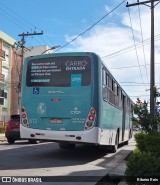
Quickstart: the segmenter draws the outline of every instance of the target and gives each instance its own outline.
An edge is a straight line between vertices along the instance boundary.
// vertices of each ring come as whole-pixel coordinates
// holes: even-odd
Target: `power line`
[[[22,20],[18,22],[21,22],[24,26],[24,23],[22,23],[22,21],[26,23],[28,24],[35,29],[37,29],[41,30],[41,29],[37,27],[25,19],[21,16],[19,15],[11,9],[2,3],[0,1],[0,5],[4,8],[8,10],[8,11],[12,13],[17,17],[20,19]],[[25,25],[25,27],[27,27],[28,29],[32,29],[31,28]],[[17,18],[15,19],[19,20]],[[8,15],[9,15],[9,14],[8,13]]]
[[[156,5],[160,2],[159,0],[151,0],[147,1],[139,2],[128,5],[128,2],[126,6],[127,7],[139,5],[145,5],[149,7],[150,7],[151,11],[151,49],[150,64],[151,64],[150,67],[150,112],[153,117],[154,117],[155,113],[155,71],[154,67],[155,55],[154,37],[154,9]],[[147,4],[150,3],[150,6]],[[154,3],[157,2],[156,4]]]
[[[120,50],[114,52],[104,56],[101,58],[107,58],[108,59],[118,56],[122,54],[124,54],[131,51],[135,50],[135,46],[134,45],[130,45],[132,46],[129,46]],[[150,42],[150,38],[145,40],[144,39],[143,44],[144,46],[149,44]],[[138,48],[142,47],[142,42],[138,42],[136,45],[136,48]],[[155,41],[156,41],[160,40],[160,34],[159,34],[155,36]]]
[[[138,96],[133,95],[135,96],[129,96],[134,98],[135,97],[139,98],[138,97],[150,96],[148,95],[136,95]]]
[[[3,16],[4,17],[13,23],[14,22],[17,26],[22,28],[27,32],[28,30],[33,31],[37,30],[35,29],[41,30],[43,30],[39,28],[31,23],[27,20],[23,18],[23,17],[19,15],[11,9],[7,7],[7,6],[0,2],[1,7],[4,7],[2,8],[6,10],[1,10],[6,13],[5,14],[9,15],[7,16],[1,13]],[[45,44],[49,45],[48,42],[44,41],[46,40],[41,37],[39,37]],[[52,43],[54,42],[50,40],[47,35],[43,35],[47,38],[48,41],[49,39],[50,43]],[[14,18],[13,16],[14,14]],[[9,12],[11,13],[8,13]]]
[[[139,14],[140,26],[141,31],[141,35],[143,50],[143,54],[145,66],[146,74],[148,82],[149,82],[148,74],[146,64],[147,66],[146,61],[146,59],[145,54],[143,41],[144,41],[143,37],[142,24],[141,19],[140,8],[138,4],[138,8],[139,12],[138,10]]]
[[[128,90],[126,91],[135,92],[139,92],[137,93],[142,92],[146,92],[144,91],[138,91]]]
[[[138,84],[144,84],[139,82],[135,82],[127,81],[129,82],[125,81],[127,82],[119,82],[121,83],[125,83]],[[149,82],[145,82],[145,84],[151,84]],[[160,84],[159,82],[156,82],[156,84]]]
[[[137,65],[135,66],[125,66],[121,67],[111,68],[110,69],[116,70],[130,68],[138,68],[139,66]],[[155,63],[156,65],[160,65],[160,63]],[[139,65],[142,67],[146,66],[144,65]],[[151,64],[146,64],[146,65],[150,65]]]
[[[135,86],[139,87],[142,87],[142,84],[123,84],[123,88],[124,86],[131,87],[137,87]],[[147,85],[146,83],[145,86],[149,86],[149,84]],[[144,85],[144,84],[143,83],[143,85]]]
[[[12,23],[16,24],[17,26],[23,28],[26,32],[28,30],[26,28],[24,29],[24,26],[21,25],[20,22],[16,22],[15,19],[10,16],[9,17],[1,12],[0,13],[0,14]]]
[[[129,7],[128,8],[129,17],[130,21],[131,27],[133,39],[134,44],[136,53],[136,56],[139,68],[141,78],[145,88],[146,89],[142,75],[142,72],[141,71],[139,59],[137,50],[136,45],[134,34],[132,24],[130,12]]]
[[[124,83],[137,84],[143,84],[143,83],[137,82],[121,82],[119,83]],[[151,84],[149,83],[144,83],[145,84]]]
[[[101,21],[109,15],[114,11],[126,1],[127,0],[124,0],[114,8],[108,13],[106,14],[102,17],[96,22],[91,26],[77,36],[67,43],[60,48],[55,51],[56,52],[60,50],[68,45],[76,40],[81,36],[83,35],[94,27]]]
[[[30,27],[29,27],[23,22],[18,18],[16,17],[11,16],[6,10],[2,9],[1,10],[1,14],[9,20],[13,22],[17,22],[16,21],[22,26],[26,28],[24,29],[28,28],[26,29],[30,29]],[[0,2],[0,5],[4,7],[2,8],[4,8],[8,10],[16,15],[16,13],[15,13],[7,7]],[[2,10],[4,13],[5,14],[2,14]],[[7,15],[10,17],[5,16]]]

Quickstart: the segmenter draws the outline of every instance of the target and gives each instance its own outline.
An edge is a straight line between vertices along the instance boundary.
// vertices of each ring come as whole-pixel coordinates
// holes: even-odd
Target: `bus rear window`
[[[54,57],[46,58],[32,59],[28,62],[27,69],[27,74],[26,85],[30,87],[31,86],[53,86],[59,87],[80,86],[86,86],[90,85],[91,81],[91,60],[89,57],[85,56],[80,57],[68,56],[64,56],[62,57]]]

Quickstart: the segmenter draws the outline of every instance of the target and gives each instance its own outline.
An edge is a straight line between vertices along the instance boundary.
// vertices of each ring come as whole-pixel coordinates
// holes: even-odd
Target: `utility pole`
[[[18,42],[18,45],[21,49],[21,54],[22,52],[21,57],[22,57],[20,69],[19,80],[19,92],[21,88],[22,73],[23,67],[24,55],[25,41],[25,37],[37,35],[42,35],[43,33],[43,31],[39,33],[36,32],[32,33],[27,33],[29,32],[20,34],[18,36],[22,37],[20,42]]]
[[[147,1],[139,2],[139,0],[136,2],[138,3],[128,4],[128,1],[126,7],[128,7],[140,5],[145,5],[151,8],[151,46],[150,63],[150,112],[153,117],[155,114],[155,76],[154,61],[155,59],[154,54],[155,56],[154,51],[154,9],[156,5],[160,2],[159,0],[152,0]],[[156,2],[158,1],[158,3],[155,4],[155,2]],[[150,3],[150,5],[147,4]]]
[[[43,33],[43,31],[39,33],[35,32],[31,33],[26,32],[28,33],[24,33],[17,35],[21,37],[21,41],[17,42],[19,43],[14,43],[18,46],[17,47],[21,48],[21,55],[17,55],[21,57],[20,69],[19,73],[19,77],[18,92],[18,105],[19,107],[21,96],[21,89],[22,73],[23,68],[24,56],[24,52],[25,46],[26,40],[25,42],[25,37],[37,35],[42,35]]]

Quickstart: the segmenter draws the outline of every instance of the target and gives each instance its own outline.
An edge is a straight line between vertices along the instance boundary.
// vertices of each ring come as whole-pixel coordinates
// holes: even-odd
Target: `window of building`
[[[10,55],[11,57],[10,51],[10,47],[5,44],[3,44],[3,49],[5,52],[5,64],[9,65],[10,59],[11,58]]]
[[[4,105],[4,98],[0,97],[0,105]]]
[[[8,80],[9,74],[9,70],[8,69],[3,67],[2,70],[2,74],[6,77],[4,79],[5,81]]]
[[[7,99],[7,92],[4,92],[4,98]]]

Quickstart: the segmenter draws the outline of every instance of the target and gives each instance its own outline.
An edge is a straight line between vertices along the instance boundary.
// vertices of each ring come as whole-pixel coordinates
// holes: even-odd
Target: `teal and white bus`
[[[74,52],[72,53],[58,53],[34,56],[26,58],[23,68],[22,79],[21,117],[21,123],[20,128],[21,138],[40,140],[49,140],[57,142],[61,148],[71,148],[79,143],[101,145],[106,149],[109,145],[115,152],[119,143],[128,142],[132,135],[132,113],[131,109],[132,101],[115,79],[96,54],[88,52]]]

